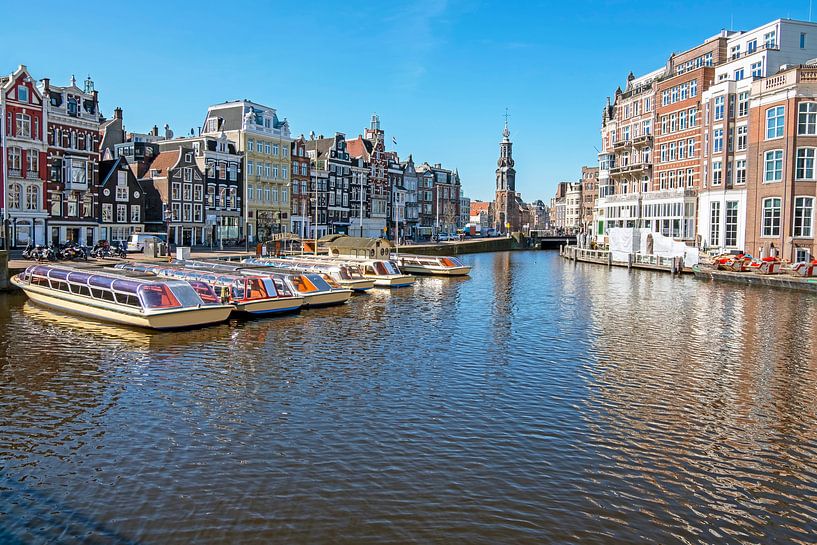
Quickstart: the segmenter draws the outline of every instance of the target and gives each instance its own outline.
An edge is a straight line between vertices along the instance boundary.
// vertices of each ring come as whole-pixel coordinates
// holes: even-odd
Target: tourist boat
[[[788,271],[795,276],[804,277],[812,277],[817,276],[817,259],[813,259],[812,261],[808,262],[799,262],[792,264]]]
[[[464,264],[459,259],[448,256],[397,255],[392,254],[391,259],[397,263],[401,270],[408,273],[424,275],[449,276],[462,276],[469,275],[472,267]]]
[[[223,304],[210,286],[203,282],[188,282],[177,280],[156,280],[113,272],[41,264],[28,267],[25,271],[13,277],[10,281],[25,292],[33,302],[58,310],[115,323],[154,329],[176,329],[206,325],[221,322],[227,319],[233,309],[233,305]]]
[[[187,268],[200,269],[252,276],[265,276],[283,284],[293,293],[303,298],[303,307],[314,307],[336,305],[345,303],[351,298],[352,290],[343,288],[328,277],[315,273],[299,273],[289,270],[276,268],[269,266],[249,267],[245,264],[234,264],[227,262],[214,262],[194,260],[186,260],[182,261],[174,261],[173,265],[182,265]]]
[[[358,265],[337,263],[306,259],[302,257],[293,257],[291,258],[246,258],[242,260],[243,264],[262,266],[273,266],[277,268],[291,270],[297,272],[314,273],[326,275],[342,287],[359,292],[366,291],[374,287],[374,280],[364,277]]]
[[[770,275],[775,274],[779,274],[781,271],[782,261],[776,257],[765,257],[758,260],[753,260],[748,264],[748,269],[758,274]]]
[[[268,276],[257,276],[191,269],[158,263],[122,263],[114,267],[118,269],[155,275],[160,277],[188,281],[203,282],[214,288],[221,298],[235,307],[236,311],[253,315],[261,315],[296,311],[301,308],[304,302],[302,297],[295,295],[281,282],[279,286]]]
[[[398,266],[392,261],[363,258],[359,258],[351,256],[313,256],[312,258],[318,260],[342,264],[353,264],[359,266],[364,277],[374,279],[374,287],[380,287],[393,288],[409,286],[415,283],[415,277],[408,274],[403,274]]]

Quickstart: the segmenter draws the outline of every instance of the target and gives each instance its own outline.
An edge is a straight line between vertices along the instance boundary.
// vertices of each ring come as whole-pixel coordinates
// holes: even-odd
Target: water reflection
[[[310,310],[280,319],[238,321],[184,333],[151,333],[86,322],[34,307],[17,295],[0,295],[0,513],[6,513],[0,542],[44,543],[61,534],[108,543],[362,543],[453,543],[812,542],[815,531],[817,433],[814,410],[817,302],[803,294],[701,283],[689,278],[568,263],[552,253],[521,252],[465,256],[474,267],[471,279],[426,278],[407,290],[374,290],[342,307]]]

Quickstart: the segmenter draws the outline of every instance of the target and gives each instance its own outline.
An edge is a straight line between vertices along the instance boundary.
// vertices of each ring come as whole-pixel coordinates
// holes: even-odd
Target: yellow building
[[[210,106],[204,126],[204,133],[216,135],[223,133],[238,144],[239,151],[243,153],[243,190],[242,209],[244,233],[251,242],[268,240],[275,233],[288,232],[290,223],[290,149],[292,140],[287,119],[279,120],[275,109],[245,100],[239,100]]]

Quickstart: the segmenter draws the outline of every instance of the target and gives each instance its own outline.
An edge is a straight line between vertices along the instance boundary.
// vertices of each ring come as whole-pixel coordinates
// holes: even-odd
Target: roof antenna
[[[733,31],[734,31],[734,19],[733,14],[730,14],[730,32]]]
[[[811,22],[812,22],[812,0],[809,0],[809,10],[808,21]]]

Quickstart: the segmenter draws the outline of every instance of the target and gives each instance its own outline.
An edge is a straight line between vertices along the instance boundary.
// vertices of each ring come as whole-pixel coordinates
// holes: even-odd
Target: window
[[[249,160],[247,163],[247,173],[248,175],[252,175],[254,170],[254,168],[253,170],[254,165],[253,161]]]
[[[812,237],[812,227],[813,207],[814,199],[811,197],[796,197],[795,200],[793,237]]]
[[[761,236],[772,236],[776,237],[780,235],[781,205],[781,198],[768,198],[763,200],[763,219]]]
[[[27,162],[27,171],[33,173],[37,173],[39,170],[39,152],[36,150],[28,150],[26,154]]]
[[[748,115],[749,95],[749,91],[743,91],[738,94],[738,117],[742,117]]]
[[[269,188],[265,188],[264,193],[264,198],[265,202],[270,202],[271,193]]]
[[[203,205],[200,203],[196,203],[194,206],[194,212],[193,221],[199,223],[203,221]]]
[[[806,33],[800,33],[800,49],[805,49],[806,45]]]
[[[669,145],[669,161],[675,161],[676,159],[676,143],[672,141]]]
[[[29,91],[27,87],[23,85],[19,85],[17,88],[17,101],[29,103]]]
[[[181,217],[181,204],[179,203],[172,203],[172,208],[171,206],[172,211],[171,218],[172,221],[176,222],[180,221]]]
[[[138,205],[132,205],[131,208],[131,217],[130,219],[131,223],[140,223],[141,219],[141,215],[140,206]]]
[[[743,68],[741,68],[734,71],[734,80],[737,81],[744,79],[744,75],[745,73]]]
[[[687,169],[687,173],[686,177],[687,181],[687,184],[686,184],[688,188],[692,188],[694,184],[694,170],[692,169]]]
[[[784,106],[779,106],[777,107],[769,108],[766,112],[766,139],[770,139],[782,137],[784,133]]]
[[[697,124],[697,108],[691,108],[689,111],[689,127],[692,128],[696,126]]]
[[[747,54],[751,54],[757,50],[757,41],[758,40],[754,39],[748,42],[747,43]]]
[[[723,148],[723,129],[713,129],[713,153],[717,153],[722,152]]]
[[[721,185],[722,179],[722,161],[713,161],[712,166],[712,185],[715,186]]]
[[[102,223],[113,223],[113,205],[109,203],[102,203]]]
[[[117,204],[117,212],[116,223],[127,223],[127,204]]]
[[[729,247],[733,247],[737,246],[738,216],[738,201],[726,201],[724,240],[724,246]]]
[[[690,81],[690,97],[694,97],[693,98],[697,96],[697,89],[698,85],[697,83],[697,79]]]
[[[692,159],[695,155],[695,140],[694,138],[690,138],[689,140],[688,138],[688,157]]]
[[[183,200],[191,200],[192,198],[192,184],[188,183],[184,183],[186,184],[183,184]]]
[[[186,202],[187,203],[183,203],[183,221],[186,222],[191,222],[192,220],[192,203]]]
[[[25,202],[27,210],[38,210],[40,206],[40,191],[38,186],[32,185],[26,186],[26,202]]]
[[[203,185],[201,184],[194,184],[193,200],[197,201],[201,201],[203,198]]]
[[[815,180],[814,171],[815,148],[798,148],[796,152],[796,179],[801,180]]]
[[[279,154],[279,144],[273,144],[272,148],[273,156],[278,156]]]
[[[129,190],[126,184],[123,186],[117,186],[115,189],[115,201],[122,201],[127,202],[129,199]]]
[[[192,168],[190,167],[185,167],[183,170],[183,180],[187,182],[192,181]]]
[[[817,134],[817,102],[801,102],[798,107],[798,135],[813,135]]]
[[[758,61],[760,62],[752,63],[750,68],[751,70],[751,74],[753,78],[762,77],[762,61]]]
[[[256,150],[258,153],[262,153],[264,148],[263,146],[263,142],[261,141],[257,141],[256,146]]]
[[[667,146],[666,144],[662,144],[660,150],[660,162],[663,162],[661,163],[667,162]]]
[[[765,152],[765,165],[764,182],[776,182],[782,180],[782,166],[783,150],[773,150]]]
[[[31,118],[28,114],[17,113],[16,116],[16,127],[15,131],[16,136],[21,137],[29,138],[32,136],[31,131]]]
[[[171,198],[174,200],[180,200],[181,198],[181,183],[177,182],[173,182],[171,188]]]
[[[763,35],[765,36],[763,37],[765,49],[772,49],[776,47],[776,32],[777,31],[773,30]]]
[[[265,143],[265,152],[268,156],[271,152],[271,147],[270,143]]]
[[[735,184],[745,184],[746,180],[746,159],[735,160]]]
[[[247,191],[248,199],[252,200],[255,198],[254,191],[254,186],[250,183],[247,187]]]
[[[737,150],[745,150],[747,147],[747,143],[748,125],[737,126]]]
[[[714,119],[715,121],[723,119],[724,115],[724,110],[725,96],[717,96],[714,101]]]
[[[710,246],[718,246],[720,237],[720,201],[715,201],[710,203]]]

